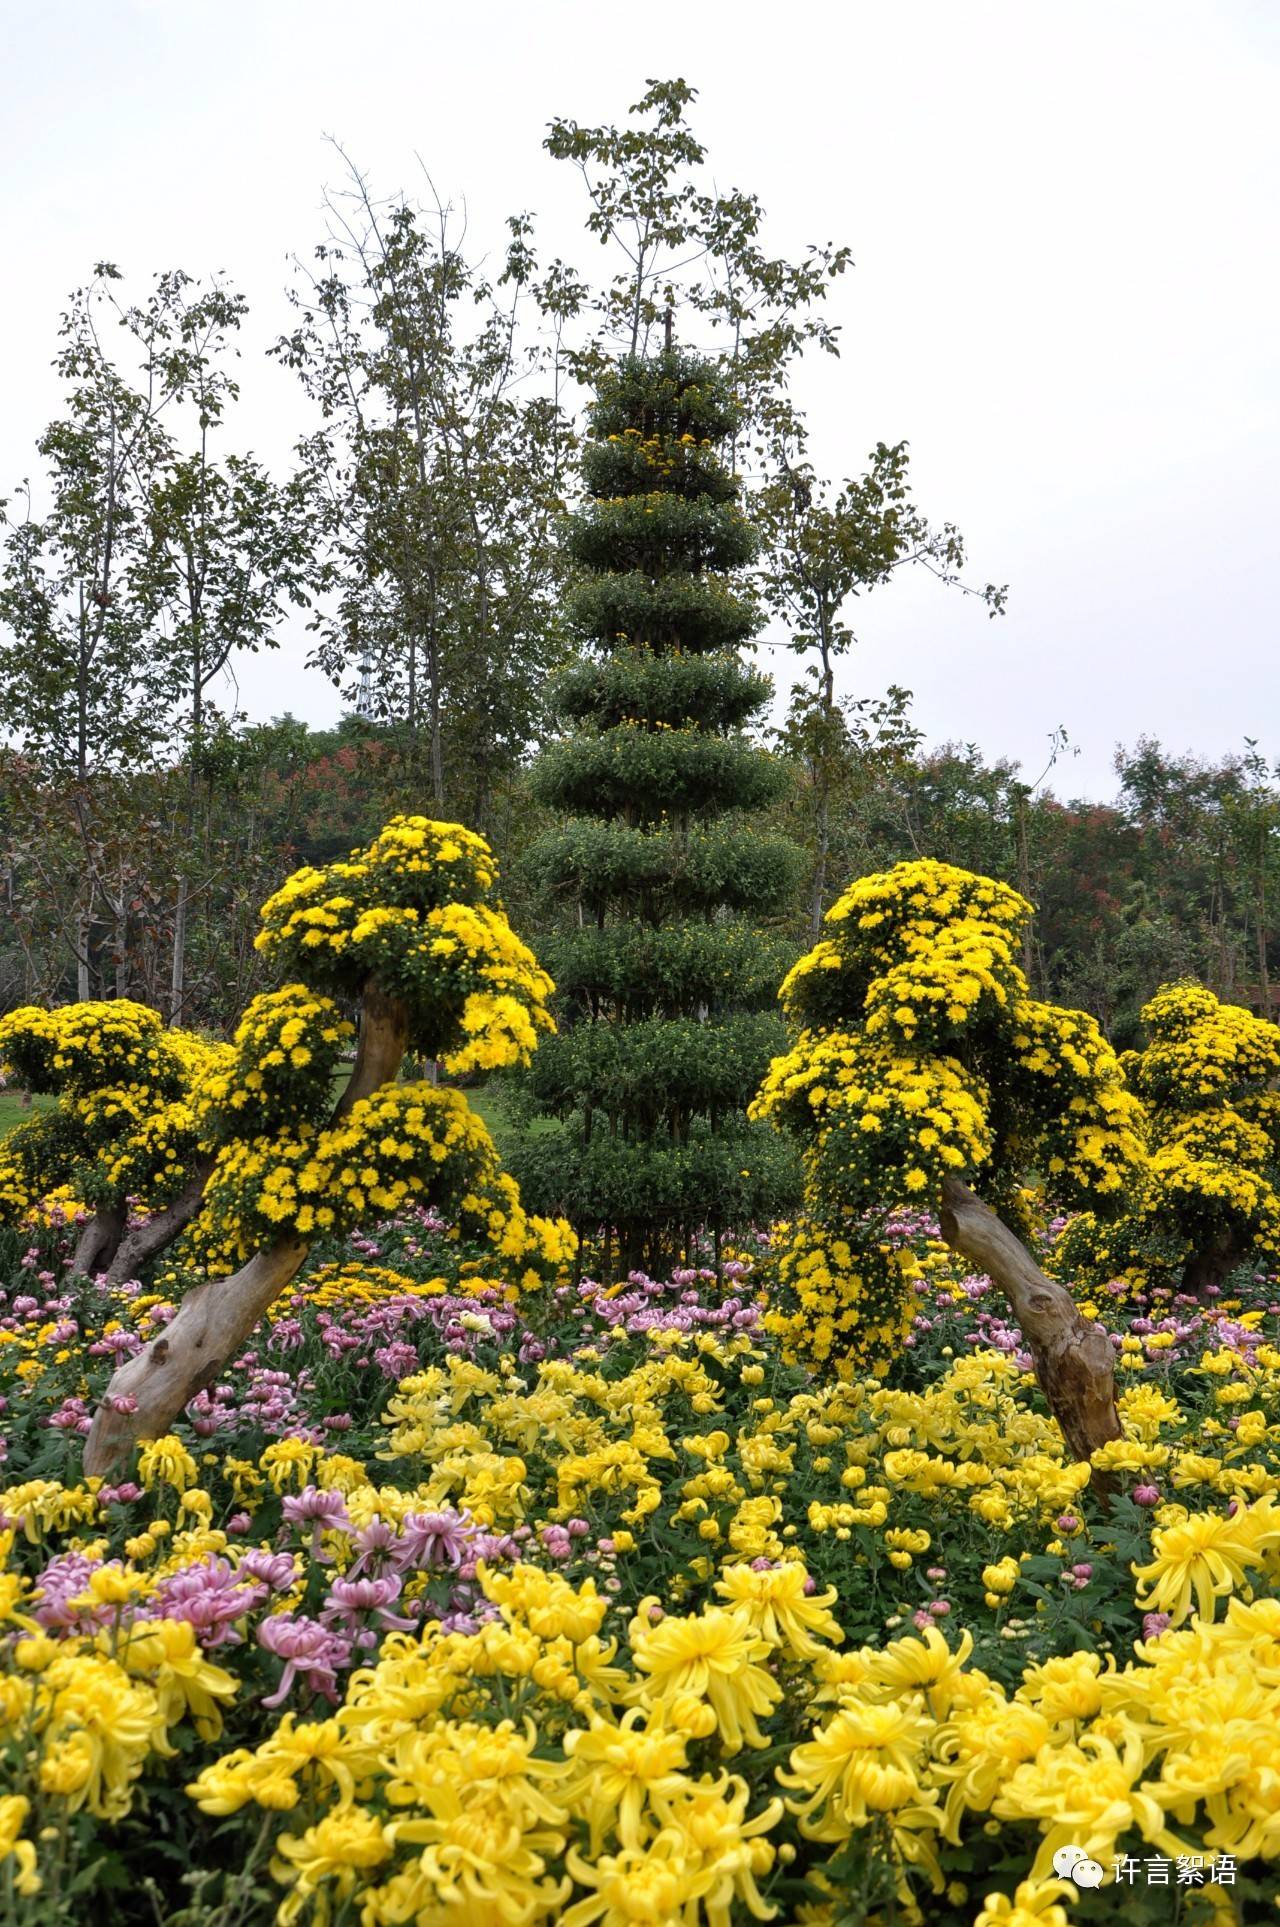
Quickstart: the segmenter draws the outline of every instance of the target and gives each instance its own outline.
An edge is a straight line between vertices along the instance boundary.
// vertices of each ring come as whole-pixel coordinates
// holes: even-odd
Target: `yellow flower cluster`
[[[485,840],[459,825],[436,823],[420,816],[394,818],[367,849],[322,869],[308,867],[295,872],[264,906],[257,946],[315,991],[354,998],[371,982],[407,1005],[416,1049],[445,1059],[453,1069],[490,1068],[527,1061],[540,1032],[555,1028],[546,1005],[554,986],[529,949],[515,936],[500,906],[484,902],[496,883],[497,870]]]
[[[148,1211],[159,1209],[181,1190],[200,1144],[200,1130],[197,1109],[188,1099],[178,1098],[150,1112],[99,1160],[109,1195],[132,1198]]]
[[[1014,1691],[974,1663],[969,1633],[952,1647],[937,1629],[840,1654],[835,1588],[813,1590],[802,1562],[759,1571],[733,1563],[716,1586],[722,1601],[676,1616],[646,1597],[628,1623],[626,1648],[603,1634],[608,1606],[589,1579],[578,1587],[528,1564],[481,1580],[499,1616],[477,1631],[391,1636],[376,1666],[356,1675],[335,1717],[282,1726],[255,1750],[240,1749],[204,1769],[188,1789],[206,1813],[221,1818],[255,1806],[278,1829],[272,1871],[286,1893],[276,1916],[283,1927],[351,1901],[372,1925],[447,1918],[458,1893],[476,1919],[625,1927],[638,1920],[729,1923],[739,1902],[757,1920],[777,1917],[761,1886],[779,1865],[778,1837],[794,1829],[818,1851],[811,1879],[834,1903],[805,1917],[834,1920],[840,1853],[861,1830],[877,1829],[898,1869],[903,1918],[920,1922],[907,1873],[944,1893],[943,1854],[983,1827],[1029,1827],[1035,1850],[1017,1899],[1030,1913],[1069,1890],[1053,1877],[1053,1854],[1072,1843],[1107,1866],[1123,1849],[1174,1856],[1274,1857],[1280,1794],[1271,1765],[1280,1689],[1275,1659],[1280,1603],[1231,1600],[1222,1624],[1201,1623],[1136,1648],[1136,1660],[1115,1669],[1088,1651],[1028,1666]],[[771,1743],[767,1728],[788,1692],[804,1694],[806,1730],[776,1774],[777,1792],[753,1790],[740,1758]]]
[[[45,1219],[71,1201],[77,1206],[120,1206],[130,1197],[151,1210],[168,1201],[181,1186],[199,1138],[190,1094],[226,1049],[185,1030],[164,1030],[157,1012],[126,999],[67,1005],[50,1012],[27,1006],[0,1020],[0,1059],[35,1091],[59,1094],[56,1110],[30,1122],[0,1149],[0,1213],[8,1223]]]
[[[934,1199],[946,1173],[972,1174],[991,1157],[987,1087],[953,1058],[900,1055],[860,1033],[835,1031],[823,1035],[805,1031],[788,1054],[774,1059],[749,1114],[756,1118],[783,1122],[815,1139],[808,1163],[814,1194],[828,1209],[874,1210],[899,1197]]]
[[[1114,1555],[1117,1519],[1089,1513],[1088,1483],[1013,1357],[989,1351],[963,1357],[922,1390],[790,1378],[755,1331],[658,1325],[625,1362],[592,1344],[527,1366],[501,1351],[487,1366],[453,1353],[401,1383],[387,1410],[380,1463],[365,1464],[299,1436],[274,1439],[253,1462],[170,1435],[145,1445],[137,1465],[150,1523],[121,1529],[115,1494],[35,1477],[0,1491],[0,1742],[15,1765],[0,1804],[0,1875],[29,1897],[76,1810],[113,1822],[183,1762],[191,1796],[237,1854],[266,1839],[284,1927],[348,1915],[386,1927],[427,1919],[636,1927],[636,1918],[727,1927],[746,1917],[836,1927],[848,1889],[848,1852],[864,1839],[891,1868],[903,1922],[1047,1920],[1068,1889],[1050,1878],[1054,1851],[1071,1841],[1107,1865],[1122,1854],[1230,1855],[1265,1874],[1280,1858],[1280,1788],[1273,1757],[1280,1698],[1280,1351],[1206,1352],[1199,1367],[1208,1402],[1193,1411],[1152,1372],[1121,1395],[1124,1434],[1098,1463],[1150,1475],[1164,1490],[1134,1569],[1138,1609],[1169,1615],[1171,1628],[1130,1648],[1136,1616],[1108,1653],[1046,1648],[1036,1630],[1051,1618],[1043,1566]],[[434,1512],[441,1530],[520,1534],[476,1565],[474,1611],[383,1634],[325,1704],[306,1695],[270,1722],[257,1708],[270,1620],[311,1614],[306,1592],[368,1571],[378,1548]],[[343,1499],[315,1523],[311,1573],[294,1565],[271,1600],[251,1578],[279,1559],[280,1499],[306,1491]],[[242,1611],[210,1655],[185,1620],[143,1617],[185,1572],[219,1601],[244,1584]],[[908,1604],[963,1585],[970,1565],[991,1619],[897,1631]],[[52,1632],[34,1619],[48,1602],[21,1570],[57,1550],[85,1562]],[[586,1523],[601,1550],[592,1570],[548,1570],[541,1545]],[[991,1866],[1019,1866],[1015,1897],[952,1892],[955,1870]],[[209,1758],[242,1676],[234,1746]],[[410,1571],[398,1605],[427,1599],[431,1572]],[[366,1289],[397,1295],[397,1274],[377,1271]],[[128,1531],[120,1556],[104,1558],[108,1533]]]
[[[673,475],[678,469],[714,454],[713,444],[706,438],[700,439],[688,433],[678,436],[646,436],[641,428],[629,427],[620,434],[612,433],[605,438],[607,442],[634,450],[643,460],[646,466],[665,476]]]
[[[33,1092],[84,1095],[106,1086],[137,1085],[172,1094],[182,1085],[182,1065],[155,1010],[123,998],[106,1001],[82,1001],[47,1011],[35,1006],[23,1006],[0,1018],[0,1065]]]
[[[861,1225],[844,1238],[835,1227],[802,1219],[773,1227],[779,1293],[765,1317],[765,1328],[779,1337],[784,1357],[822,1375],[833,1369],[843,1378],[884,1374],[910,1331],[913,1308],[910,1289],[921,1268],[908,1247],[870,1241]]]
[[[363,1305],[374,1305],[404,1298],[420,1298],[437,1296],[448,1288],[444,1276],[423,1282],[390,1267],[361,1262],[328,1263],[318,1267],[292,1287],[288,1303],[278,1299],[267,1314],[273,1320],[292,1314],[302,1302],[316,1310],[349,1309]]]
[[[883,1032],[906,1047],[939,1049],[978,1025],[995,1022],[1008,1010],[1021,982],[1007,932],[999,925],[968,918],[964,922],[940,929],[906,926],[895,934],[904,954],[874,976],[866,997],[866,1032],[871,1038]]]
[[[978,1003],[1002,1005],[1017,980],[1012,975],[1012,946],[1032,907],[1006,884],[929,859],[919,859],[856,880],[825,915],[832,932],[795,965],[781,986],[780,999],[789,1018],[823,1024],[860,1012],[875,978],[893,977],[905,994],[895,1002],[877,992],[878,1027],[894,1026],[909,1040],[923,1021],[959,1029]]]
[[[1153,1106],[1184,1110],[1206,1109],[1206,1101],[1228,1101],[1260,1088],[1280,1074],[1280,1027],[1238,1006],[1223,1003],[1210,991],[1197,982],[1165,985],[1145,1006],[1140,1015],[1150,1034],[1149,1044],[1130,1064],[1131,1077],[1140,1094]]]
[[[1055,1255],[1058,1267],[1095,1281],[1122,1275],[1136,1283],[1199,1268],[1198,1284],[1225,1276],[1236,1263],[1280,1253],[1280,1105],[1269,1085],[1280,1073],[1280,1028],[1238,1007],[1224,1004],[1199,984],[1179,983],[1163,987],[1141,1012],[1151,1036],[1145,1049],[1125,1056],[1130,1082],[1145,1101],[1145,1130],[1151,1149],[1139,1182],[1129,1188],[1125,1218],[1106,1231],[1091,1218],[1068,1225]]]
[[[240,1263],[268,1236],[308,1238],[349,1229],[369,1215],[391,1215],[411,1200],[451,1209],[481,1180],[496,1177],[499,1160],[488,1131],[458,1090],[422,1083],[384,1085],[328,1128],[303,1125],[293,1133],[234,1140],[219,1153],[198,1232],[209,1255]]]
[[[484,905],[451,904],[429,914],[424,923],[430,954],[440,968],[463,975],[475,972],[480,986],[465,997],[459,1021],[467,1041],[445,1055],[446,1067],[455,1073],[496,1068],[526,1062],[538,1043],[538,1033],[555,1029],[546,1002],[554,987],[550,976],[539,968],[531,950],[516,936],[502,913]]]
[[[1016,1004],[1008,1080],[1014,1098],[1016,1122],[1028,1139],[1026,1162],[1039,1162],[1056,1202],[1113,1198],[1133,1181],[1145,1158],[1145,1121],[1142,1103],[1126,1085],[1121,1062],[1091,1015],[1023,998]]]
[[[234,1677],[206,1657],[190,1624],[169,1619],[135,1620],[126,1609],[138,1590],[135,1577],[119,1565],[106,1564],[89,1574],[83,1597],[69,1603],[91,1615],[113,1608],[116,1624],[113,1631],[52,1639],[18,1607],[17,1578],[0,1579],[9,1588],[4,1614],[14,1641],[6,1670],[0,1676],[0,1745],[6,1749],[6,1783],[27,1790],[9,1795],[7,1814],[0,1811],[0,1881],[6,1850],[14,1855],[28,1895],[40,1890],[34,1842],[24,1854],[12,1826],[22,1824],[35,1801],[65,1819],[83,1809],[102,1821],[116,1821],[129,1811],[136,1786],[146,1767],[171,1760],[179,1750],[173,1734],[187,1723],[202,1740],[215,1741],[221,1733],[223,1708],[236,1696]]]
[[[246,1007],[230,1047],[222,1047],[199,1081],[195,1096],[205,1140],[215,1144],[229,1137],[251,1138],[281,1126],[318,1118],[331,1107],[333,1080],[344,1048],[354,1035],[354,1029],[331,1000],[298,983],[287,983],[278,989],[256,995]]]
[[[524,1210],[517,1181],[508,1172],[492,1168],[460,1198],[457,1208],[460,1231],[474,1232],[488,1242],[497,1260],[524,1267],[519,1281],[523,1289],[532,1290],[560,1272],[576,1255],[579,1238],[565,1218],[550,1219]]]

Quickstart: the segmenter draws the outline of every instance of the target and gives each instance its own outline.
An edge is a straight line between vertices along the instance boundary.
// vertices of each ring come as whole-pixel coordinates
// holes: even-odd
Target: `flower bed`
[[[1114,1333],[1125,1437],[1102,1454],[1110,1498],[1067,1458],[997,1302],[939,1251],[924,1219],[898,1221],[920,1264],[912,1340],[887,1380],[817,1383],[783,1361],[769,1321],[767,1250],[741,1254],[724,1269],[520,1294],[425,1212],[412,1212],[318,1256],[230,1369],[114,1484],[78,1478],[80,1437],[112,1365],[166,1322],[187,1280],[178,1271],[110,1295],[37,1249],[20,1256],[0,1306],[0,1377],[8,1461],[0,1472],[0,1920],[114,1920],[533,1924],[905,1921],[1048,1927],[1114,1915],[1120,1879],[1125,1921],[1253,1919],[1280,1886],[1280,1777],[1274,1763],[1280,1684],[1280,1369],[1274,1281],[1253,1277],[1205,1302],[1103,1291],[1085,1306]],[[1066,1846],[1103,1863],[1101,1892],[1059,1878]]]

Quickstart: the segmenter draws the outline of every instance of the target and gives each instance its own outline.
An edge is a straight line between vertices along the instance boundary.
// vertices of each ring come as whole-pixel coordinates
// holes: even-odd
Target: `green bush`
[[[590,1018],[612,1011],[627,1022],[642,1019],[661,1009],[669,1014],[716,1017],[727,1010],[774,1010],[777,985],[793,958],[793,948],[786,940],[766,934],[744,920],[720,918],[710,923],[676,922],[649,929],[623,924],[558,933],[539,946],[544,964],[556,982],[562,1006]]]

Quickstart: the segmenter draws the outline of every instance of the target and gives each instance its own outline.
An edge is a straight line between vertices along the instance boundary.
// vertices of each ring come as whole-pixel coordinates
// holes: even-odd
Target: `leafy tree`
[[[1280,851],[1280,764],[1269,764],[1253,738],[1245,738],[1245,755],[1239,760],[1243,794],[1232,810],[1242,869],[1248,879],[1246,898],[1253,915],[1257,974],[1257,1004],[1264,1016],[1270,1016],[1273,1006],[1270,967],[1270,923],[1274,878]]]
[[[906,692],[893,690],[883,704],[852,704],[836,695],[836,667],[855,642],[847,611],[851,601],[886,583],[903,564],[924,565],[949,585],[962,586],[963,542],[953,524],[933,531],[910,497],[907,444],[877,445],[866,474],[833,493],[819,482],[804,457],[805,425],[790,407],[773,418],[768,451],[769,471],[752,504],[766,541],[759,576],[764,603],[786,625],[789,649],[807,661],[804,675],[793,687],[782,743],[806,763],[811,791],[815,856],[810,895],[810,936],[816,941],[827,899],[833,792],[876,751],[893,761],[920,741],[905,720]],[[993,616],[1003,610],[1007,591],[989,583],[981,593]]]
[[[125,302],[118,268],[104,262],[64,315],[57,368],[67,388],[66,414],[47,428],[37,447],[47,466],[48,507],[37,515],[33,490],[23,484],[20,515],[11,515],[0,589],[0,719],[17,745],[15,824],[23,907],[66,936],[82,1000],[102,973],[103,929],[119,991],[129,974],[130,926],[163,874],[154,864],[153,783],[167,764],[186,761],[187,804],[175,817],[162,865],[175,880],[169,1003],[175,1016],[182,1005],[189,873],[197,826],[196,795],[206,748],[209,687],[237,649],[267,644],[284,596],[300,596],[306,535],[295,488],[279,490],[249,456],[215,459],[213,438],[237,389],[227,366],[246,303],[219,280],[203,286],[178,270],[159,276],[144,302]],[[111,351],[106,324],[124,337],[123,354]]]
[[[1125,1088],[1119,1061],[1089,1016],[1032,1000],[1015,955],[1030,905],[1005,884],[923,858],[856,881],[826,915],[827,936],[796,965],[781,988],[783,1006],[800,1034],[771,1067],[752,1113],[798,1133],[805,1146],[805,1212],[780,1248],[779,1275],[793,1308],[777,1320],[790,1350],[813,1364],[842,1371],[882,1370],[909,1329],[912,1257],[892,1236],[889,1215],[904,1205],[938,1214],[943,1238],[1003,1290],[1032,1355],[1039,1383],[1073,1453],[1084,1459],[1118,1432],[1111,1347],[1104,1331],[1082,1318],[1065,1289],[1042,1273],[1019,1233],[1029,1229],[1023,1188],[1040,1173],[1054,1202],[1119,1204],[1142,1158],[1139,1103]]]
[[[543,751],[530,776],[533,796],[568,820],[533,844],[524,865],[530,881],[570,927],[545,949],[565,1007],[565,1030],[536,1059],[527,1088],[532,1107],[559,1121],[523,1143],[517,1169],[537,1208],[562,1210],[584,1229],[617,1229],[622,1267],[661,1263],[690,1242],[693,1229],[767,1221],[793,1191],[790,1156],[744,1118],[745,1106],[780,1038],[768,1008],[781,954],[753,922],[788,900],[799,855],[786,840],[759,836],[744,817],[779,794],[786,773],[742,733],[767,698],[769,685],[738,656],[760,617],[732,578],[753,556],[756,536],[736,503],[737,483],[718,455],[736,416],[720,370],[672,350],[648,360],[627,358],[600,385],[584,467],[591,498],[569,530],[568,548],[580,571],[569,614],[592,654],[559,677],[554,696],[576,733]]]
[[[152,489],[172,454],[167,424],[186,398],[192,362],[226,315],[228,298],[218,289],[192,295],[185,275],[163,274],[141,308],[125,308],[114,291],[121,271],[101,262],[91,283],[75,292],[60,328],[63,343],[54,364],[67,389],[66,414],[47,428],[36,446],[48,469],[49,507],[39,516],[29,483],[20,490],[21,515],[9,514],[0,614],[0,718],[25,750],[64,780],[82,785],[95,769],[134,767],[153,751],[167,723],[165,663],[152,644],[159,590],[151,547],[149,508]],[[136,380],[121,372],[102,341],[105,319],[124,327],[143,360]]]
[[[1139,835],[1140,869],[1150,882],[1154,905],[1195,937],[1194,971],[1214,992],[1231,1000],[1239,996],[1264,1004],[1259,978],[1267,979],[1266,1002],[1270,1002],[1269,905],[1274,899],[1280,840],[1275,834],[1275,800],[1266,763],[1249,739],[1244,753],[1213,762],[1193,756],[1172,757],[1157,743],[1143,738],[1133,751],[1119,751],[1116,770],[1121,780],[1121,807]]]
[[[331,235],[316,251],[316,267],[294,296],[299,324],[276,348],[319,408],[323,423],[302,447],[329,548],[313,659],[364,717],[387,726],[405,755],[407,781],[426,782],[438,807],[448,796],[474,820],[485,819],[498,778],[517,763],[538,726],[541,685],[559,650],[554,612],[558,559],[550,522],[561,511],[573,441],[559,400],[555,340],[523,323],[535,311],[525,285],[532,268],[527,221],[513,216],[504,271],[494,282],[466,258],[456,219],[448,205],[421,208],[404,197],[382,204],[349,162],[350,187],[327,198]]]
[[[92,932],[104,908],[118,920],[122,906],[111,895],[109,874],[91,860],[99,832],[91,780],[102,772],[123,773],[147,764],[164,738],[168,717],[166,662],[154,644],[159,591],[150,539],[148,509],[151,490],[172,449],[166,422],[185,397],[192,355],[223,310],[221,290],[191,296],[185,275],[162,275],[142,308],[125,309],[115,292],[119,269],[101,262],[91,283],[76,291],[63,318],[56,368],[66,387],[66,413],[47,428],[37,445],[48,471],[49,506],[39,515],[31,485],[24,483],[6,517],[8,534],[0,586],[0,724],[45,779],[63,786],[72,801],[74,831],[83,849],[67,937],[78,972],[78,995],[89,996]],[[121,372],[102,341],[105,321],[123,325],[142,360],[136,379]]]
[[[201,789],[215,784],[228,766],[226,730],[210,701],[210,690],[238,652],[276,646],[275,628],[287,602],[306,603],[311,566],[312,535],[303,476],[279,487],[252,457],[232,452],[220,462],[212,439],[239,390],[225,368],[225,330],[203,342],[188,371],[188,396],[195,415],[195,446],[167,462],[149,493],[148,514],[168,670],[168,695],[179,717],[178,739],[186,766],[186,795],[175,839],[176,892],[168,1005],[172,1022],[178,1022],[185,1009],[189,901],[218,863],[202,832],[209,819],[200,809]],[[226,324],[239,320],[240,309],[231,309]]]
[[[698,93],[680,78],[648,81],[645,94],[629,110],[631,125],[586,127],[566,117],[554,119],[544,145],[551,155],[577,168],[589,200],[588,229],[621,264],[600,289],[559,261],[537,288],[542,306],[564,325],[594,316],[594,328],[569,351],[569,365],[582,380],[596,381],[619,356],[649,356],[660,344],[670,351],[673,310],[694,311],[724,357],[736,410],[731,436],[760,432],[774,416],[790,414],[786,390],[789,369],[808,344],[836,353],[838,331],[821,310],[828,286],[851,265],[848,247],[810,246],[799,264],[766,254],[759,241],[765,213],[756,195],[718,188],[706,175],[706,152],[686,117]]]
[[[850,619],[850,603],[889,582],[905,566],[922,566],[946,585],[980,597],[992,617],[1005,611],[1008,587],[989,583],[980,592],[963,582],[964,543],[954,523],[933,528],[911,496],[908,445],[877,443],[864,476],[834,488],[818,479],[807,456],[808,425],[787,394],[778,394],[767,409],[760,449],[765,474],[751,505],[765,537],[758,577],[764,604],[785,626],[788,648],[804,661],[804,673],[793,685],[779,744],[805,767],[814,857],[810,886],[809,935],[816,941],[827,902],[836,796],[846,809],[879,788],[881,776],[902,765],[921,739],[905,717],[910,693],[893,687],[883,699],[851,700],[836,693],[836,668],[857,640]]]

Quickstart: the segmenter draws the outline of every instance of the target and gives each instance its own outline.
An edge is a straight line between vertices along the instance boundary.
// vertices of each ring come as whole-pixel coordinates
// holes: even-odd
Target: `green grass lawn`
[[[540,1117],[532,1119],[527,1126],[517,1126],[511,1118],[503,1085],[498,1081],[481,1087],[471,1088],[464,1093],[471,1108],[482,1118],[500,1151],[504,1151],[511,1140],[520,1130],[527,1130],[531,1136],[556,1128],[555,1120]]]
[[[13,1127],[29,1118],[34,1113],[46,1108],[54,1101],[47,1097],[36,1097],[29,1106],[24,1106],[21,1093],[14,1091],[0,1091],[0,1138],[6,1135]]]

